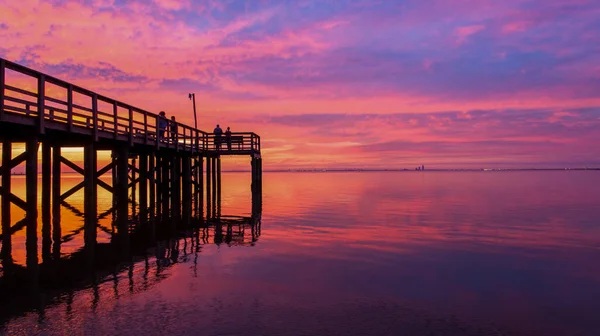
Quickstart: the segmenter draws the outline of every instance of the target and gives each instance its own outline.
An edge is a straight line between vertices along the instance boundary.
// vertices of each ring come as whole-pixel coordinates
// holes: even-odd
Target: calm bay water
[[[594,171],[551,171],[543,172],[374,172],[352,173],[264,173],[262,226],[254,242],[248,239],[215,244],[215,231],[202,232],[202,244],[194,249],[194,230],[183,232],[173,239],[159,241],[157,246],[94,283],[60,292],[42,305],[6,319],[1,332],[8,334],[63,334],[312,335],[600,335],[600,268],[600,174]],[[249,173],[223,173],[222,214],[250,216]],[[16,263],[25,264],[25,232],[18,232],[13,239],[13,257]],[[63,210],[63,233],[80,227],[82,219]],[[76,235],[62,246],[65,257],[83,245],[83,237]],[[108,194],[99,194],[99,213],[111,206]],[[99,230],[98,242],[108,241],[111,235]],[[65,178],[63,190],[79,181]],[[72,205],[81,207],[82,199],[75,196]],[[13,185],[24,184],[15,177]],[[99,224],[108,225],[109,217]]]

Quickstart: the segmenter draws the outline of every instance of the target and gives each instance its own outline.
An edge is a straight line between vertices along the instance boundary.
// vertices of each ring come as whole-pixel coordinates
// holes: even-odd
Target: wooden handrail
[[[173,122],[167,119],[167,128],[165,132],[165,142],[159,140],[157,123],[159,119],[158,115],[105,96],[7,60],[0,58],[0,121],[4,120],[7,108],[16,113],[21,113],[35,119],[39,132],[43,134],[46,128],[46,122],[50,121],[67,124],[67,131],[72,132],[74,127],[86,127],[90,129],[95,140],[97,140],[100,132],[104,132],[102,136],[106,136],[106,132],[113,133],[114,139],[126,135],[130,143],[143,141],[146,145],[155,139],[158,147],[165,146],[170,148],[190,150],[195,153],[201,151],[212,150],[215,146],[214,135],[178,122]],[[6,69],[32,77],[37,80],[37,94],[22,88],[12,86],[7,83]],[[241,136],[240,144],[246,150],[260,150],[259,136],[254,133],[250,132],[231,132],[232,136]],[[46,83],[50,83],[66,90],[66,101],[46,95]],[[73,102],[73,92],[89,97],[91,101],[91,107],[82,106]],[[112,113],[100,110],[98,105],[99,101],[112,105]],[[119,106],[129,112],[127,117],[118,114]],[[10,96],[10,92],[33,98],[29,100],[18,98],[14,95]],[[172,141],[171,125],[177,126],[177,131]],[[24,108],[17,106],[7,106],[6,102],[22,104]]]

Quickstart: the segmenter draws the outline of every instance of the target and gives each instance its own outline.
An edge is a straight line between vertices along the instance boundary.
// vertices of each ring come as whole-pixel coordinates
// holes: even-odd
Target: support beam
[[[97,185],[96,181],[97,163],[97,155],[95,145],[93,142],[84,147],[84,214],[85,222],[84,239],[86,247],[95,244],[97,232]]]
[[[49,258],[51,251],[51,245],[52,241],[51,236],[51,147],[49,143],[42,143],[42,257],[45,262]]]
[[[129,165],[129,170],[131,173],[131,182],[132,183],[128,184],[128,188],[131,188],[131,194],[132,212],[132,216],[136,216],[136,203],[137,205],[136,198],[136,188],[138,180],[137,178],[136,180],[136,171],[140,171],[136,168],[136,159],[134,158],[133,157],[131,165]]]
[[[162,168],[161,187],[162,193],[161,197],[162,201],[161,208],[162,206],[162,212],[161,212],[164,217],[168,217],[170,214],[170,198],[169,194],[170,190],[170,183],[173,181],[170,181],[170,169],[173,169],[170,166],[170,161],[165,154],[162,158]]]
[[[216,203],[217,211],[216,215],[219,219],[221,215],[221,159],[220,155],[217,159],[216,157],[217,165],[217,173],[216,175],[217,183],[216,199]]]
[[[192,192],[192,179],[191,158],[188,156],[183,156],[182,159],[182,202],[182,207],[183,217],[187,225],[190,222],[192,214],[191,210],[193,201]]]
[[[5,60],[1,59],[0,60],[0,121],[4,121],[4,112],[5,86]]]
[[[171,183],[170,187],[171,199],[171,217],[177,221],[180,219],[181,215],[181,157],[175,154],[171,159]]]
[[[60,258],[61,236],[61,227],[60,223],[61,215],[61,190],[60,186],[61,172],[61,149],[60,145],[55,145],[53,149],[52,168],[52,227],[53,225],[52,231],[53,243],[52,254],[54,259]]]
[[[33,275],[35,275],[38,262],[37,249],[37,219],[38,215],[37,210],[38,162],[38,141],[35,137],[26,142],[26,150],[27,154],[26,167],[26,200],[27,204],[26,217],[26,266],[31,270]]]
[[[117,180],[116,193],[117,205],[117,226],[120,233],[127,228],[128,212],[128,166],[129,146],[121,146],[116,150]]]
[[[155,176],[156,172],[155,155],[152,153],[150,153],[148,158],[149,164],[149,207],[152,213],[156,215],[155,204],[155,194],[156,196],[155,189]]]
[[[211,218],[211,173],[212,159],[211,157],[207,157],[206,162],[206,205],[207,203],[206,210],[206,216],[207,218]]]
[[[156,201],[155,212],[157,215],[162,213],[162,195],[163,191],[162,178],[162,158],[158,153],[155,158],[156,162],[155,170],[156,168],[155,177],[156,175],[155,182],[155,186],[153,187],[156,191]]]
[[[9,261],[11,254],[11,236],[10,232],[11,224],[10,201],[9,196],[11,193],[11,168],[5,168],[2,172],[1,208],[2,222],[1,224],[3,237],[2,242],[2,255],[3,261]],[[12,156],[12,144],[10,140],[4,140],[2,144],[2,167],[9,167]]]
[[[27,157],[26,162],[26,217],[33,219],[37,219],[38,214],[37,209],[38,164],[38,142],[36,138],[26,141],[26,148]]]
[[[211,200],[213,208],[211,210],[211,216],[212,218],[216,217],[216,209],[217,185],[217,177],[216,179],[217,173],[217,157],[213,157],[212,160],[212,182],[211,180],[212,186],[212,200]]]
[[[147,219],[148,203],[148,154],[140,154],[139,159],[139,172],[140,176],[139,179],[139,198],[140,218],[144,223]]]
[[[0,174],[2,174],[7,168],[10,173],[10,171],[21,163],[25,161],[27,157],[27,153],[25,152],[19,155],[13,159],[8,160],[8,162],[3,163],[1,167],[0,165]],[[10,143],[8,144],[12,143],[8,140],[3,141]]]

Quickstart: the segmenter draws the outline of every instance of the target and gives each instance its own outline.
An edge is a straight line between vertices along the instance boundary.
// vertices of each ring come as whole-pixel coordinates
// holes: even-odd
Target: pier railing
[[[47,130],[59,130],[71,133],[90,135],[95,141],[101,139],[111,139],[128,142],[131,146],[135,144],[152,145],[157,147],[188,151],[193,153],[228,148],[227,142],[215,140],[215,136],[180,123],[167,120],[167,128],[162,132],[158,129],[159,115],[96,93],[81,87],[0,58],[0,120],[37,127],[38,133],[45,134]],[[260,137],[253,133],[232,133],[231,148],[240,151],[260,151]]]
[[[250,132],[232,132],[230,136],[223,134],[219,136],[212,133],[207,134],[207,150],[212,151],[226,152],[231,151],[243,151],[247,152],[252,151],[260,152],[260,138],[257,134]]]

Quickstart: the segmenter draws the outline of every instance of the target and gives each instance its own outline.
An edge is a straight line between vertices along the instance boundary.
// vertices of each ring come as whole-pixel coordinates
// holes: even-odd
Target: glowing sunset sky
[[[217,122],[236,131],[254,131],[261,135],[266,168],[321,167],[412,168],[421,163],[431,167],[551,167],[600,165],[600,3],[596,0],[483,0],[327,1],[305,0],[290,1],[260,0],[253,1],[99,0],[67,1],[53,0],[0,0],[0,56],[153,112],[164,111],[193,126],[192,106],[186,94],[196,92],[200,128],[210,132]]]

